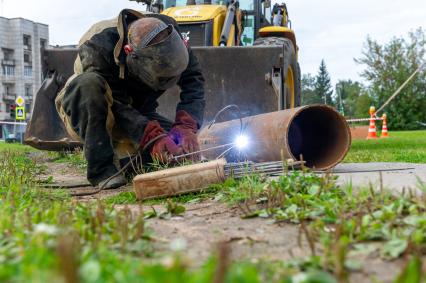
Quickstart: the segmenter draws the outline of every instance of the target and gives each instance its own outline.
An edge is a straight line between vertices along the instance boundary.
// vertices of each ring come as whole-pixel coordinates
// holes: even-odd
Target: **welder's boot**
[[[119,175],[114,177],[110,180],[108,180],[109,178],[106,179],[100,182],[99,181],[98,188],[102,188],[104,190],[113,189],[118,188],[127,184],[127,180],[121,175]]]

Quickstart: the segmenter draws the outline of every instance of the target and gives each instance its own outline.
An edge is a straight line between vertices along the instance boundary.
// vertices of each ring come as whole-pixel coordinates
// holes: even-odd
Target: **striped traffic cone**
[[[371,117],[370,119],[370,123],[368,132],[367,139],[376,139],[377,137],[376,133],[375,116],[375,107],[373,106],[371,106],[369,112]]]
[[[382,115],[383,122],[382,127],[381,138],[387,138],[389,137],[388,133],[387,124],[387,115],[385,114]]]

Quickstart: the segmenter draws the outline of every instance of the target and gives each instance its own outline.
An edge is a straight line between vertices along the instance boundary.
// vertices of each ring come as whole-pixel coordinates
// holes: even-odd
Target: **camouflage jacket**
[[[112,91],[112,96],[115,102],[123,107],[130,107],[136,110],[133,115],[142,115],[148,112],[153,112],[158,106],[157,100],[165,91],[154,91],[142,82],[129,76],[126,65],[126,55],[122,47],[127,43],[127,34],[129,25],[134,21],[142,17],[155,17],[161,20],[167,24],[173,24],[179,32],[178,26],[175,20],[167,16],[159,14],[145,14],[129,9],[125,9],[120,12],[118,18],[99,22],[94,25],[84,34],[79,43],[78,50],[78,57],[74,65],[74,70],[75,74],[86,72],[95,72],[101,75],[106,80]],[[189,113],[198,123],[199,128],[202,124],[205,104],[204,95],[204,81],[198,61],[188,46],[189,58],[189,63],[187,68],[182,74],[178,84],[180,88],[180,99],[176,110],[183,110]],[[133,119],[134,121],[142,119],[137,119]]]

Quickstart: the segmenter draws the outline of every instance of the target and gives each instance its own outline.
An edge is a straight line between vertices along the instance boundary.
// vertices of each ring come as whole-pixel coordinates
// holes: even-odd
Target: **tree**
[[[302,105],[306,105],[322,103],[324,101],[317,94],[315,90],[315,77],[314,77],[309,73],[307,74],[303,74],[301,81]]]
[[[315,83],[315,89],[316,95],[322,99],[322,103],[329,105],[334,105],[332,98],[333,90],[332,91],[331,80],[325,64],[324,60],[322,60],[319,67],[318,75],[316,76]]]
[[[365,65],[365,69],[361,74],[369,83],[368,89],[369,95],[373,98],[376,108],[380,107],[404,82],[418,67],[425,63],[426,47],[426,40],[425,31],[420,28],[408,34],[408,40],[395,37],[386,44],[382,45],[376,41],[368,37],[363,50],[361,58],[354,60],[360,64]],[[402,91],[383,111],[388,114],[389,121],[389,127],[393,129],[415,129],[419,126],[415,121],[426,121],[426,66]]]
[[[350,80],[339,80],[335,87],[336,91],[336,108],[344,115],[348,117],[356,117],[356,114],[358,101],[364,93],[364,88],[362,84],[358,82]],[[360,111],[364,111],[364,117],[368,112],[369,106],[365,109],[360,109]]]
[[[355,111],[353,116],[356,118],[364,118],[369,117],[369,109],[373,104],[373,99],[366,93],[364,93],[357,97],[357,98],[355,102]]]

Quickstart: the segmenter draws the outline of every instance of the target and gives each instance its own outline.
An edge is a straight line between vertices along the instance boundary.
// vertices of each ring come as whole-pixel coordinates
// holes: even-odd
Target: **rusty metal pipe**
[[[228,161],[236,161],[242,157],[250,161],[259,162],[276,161],[286,159],[301,160],[302,156],[308,168],[320,170],[329,169],[342,161],[350,147],[351,139],[349,127],[345,119],[334,109],[325,105],[311,105],[243,118],[244,134],[248,136],[250,142],[245,152],[239,152],[235,148],[227,157]],[[201,130],[198,137],[201,149],[204,149],[223,144],[232,143],[240,131],[240,120],[232,120],[226,122],[213,124],[210,129],[206,127]],[[208,159],[215,159],[222,153],[223,148],[202,153]]]

